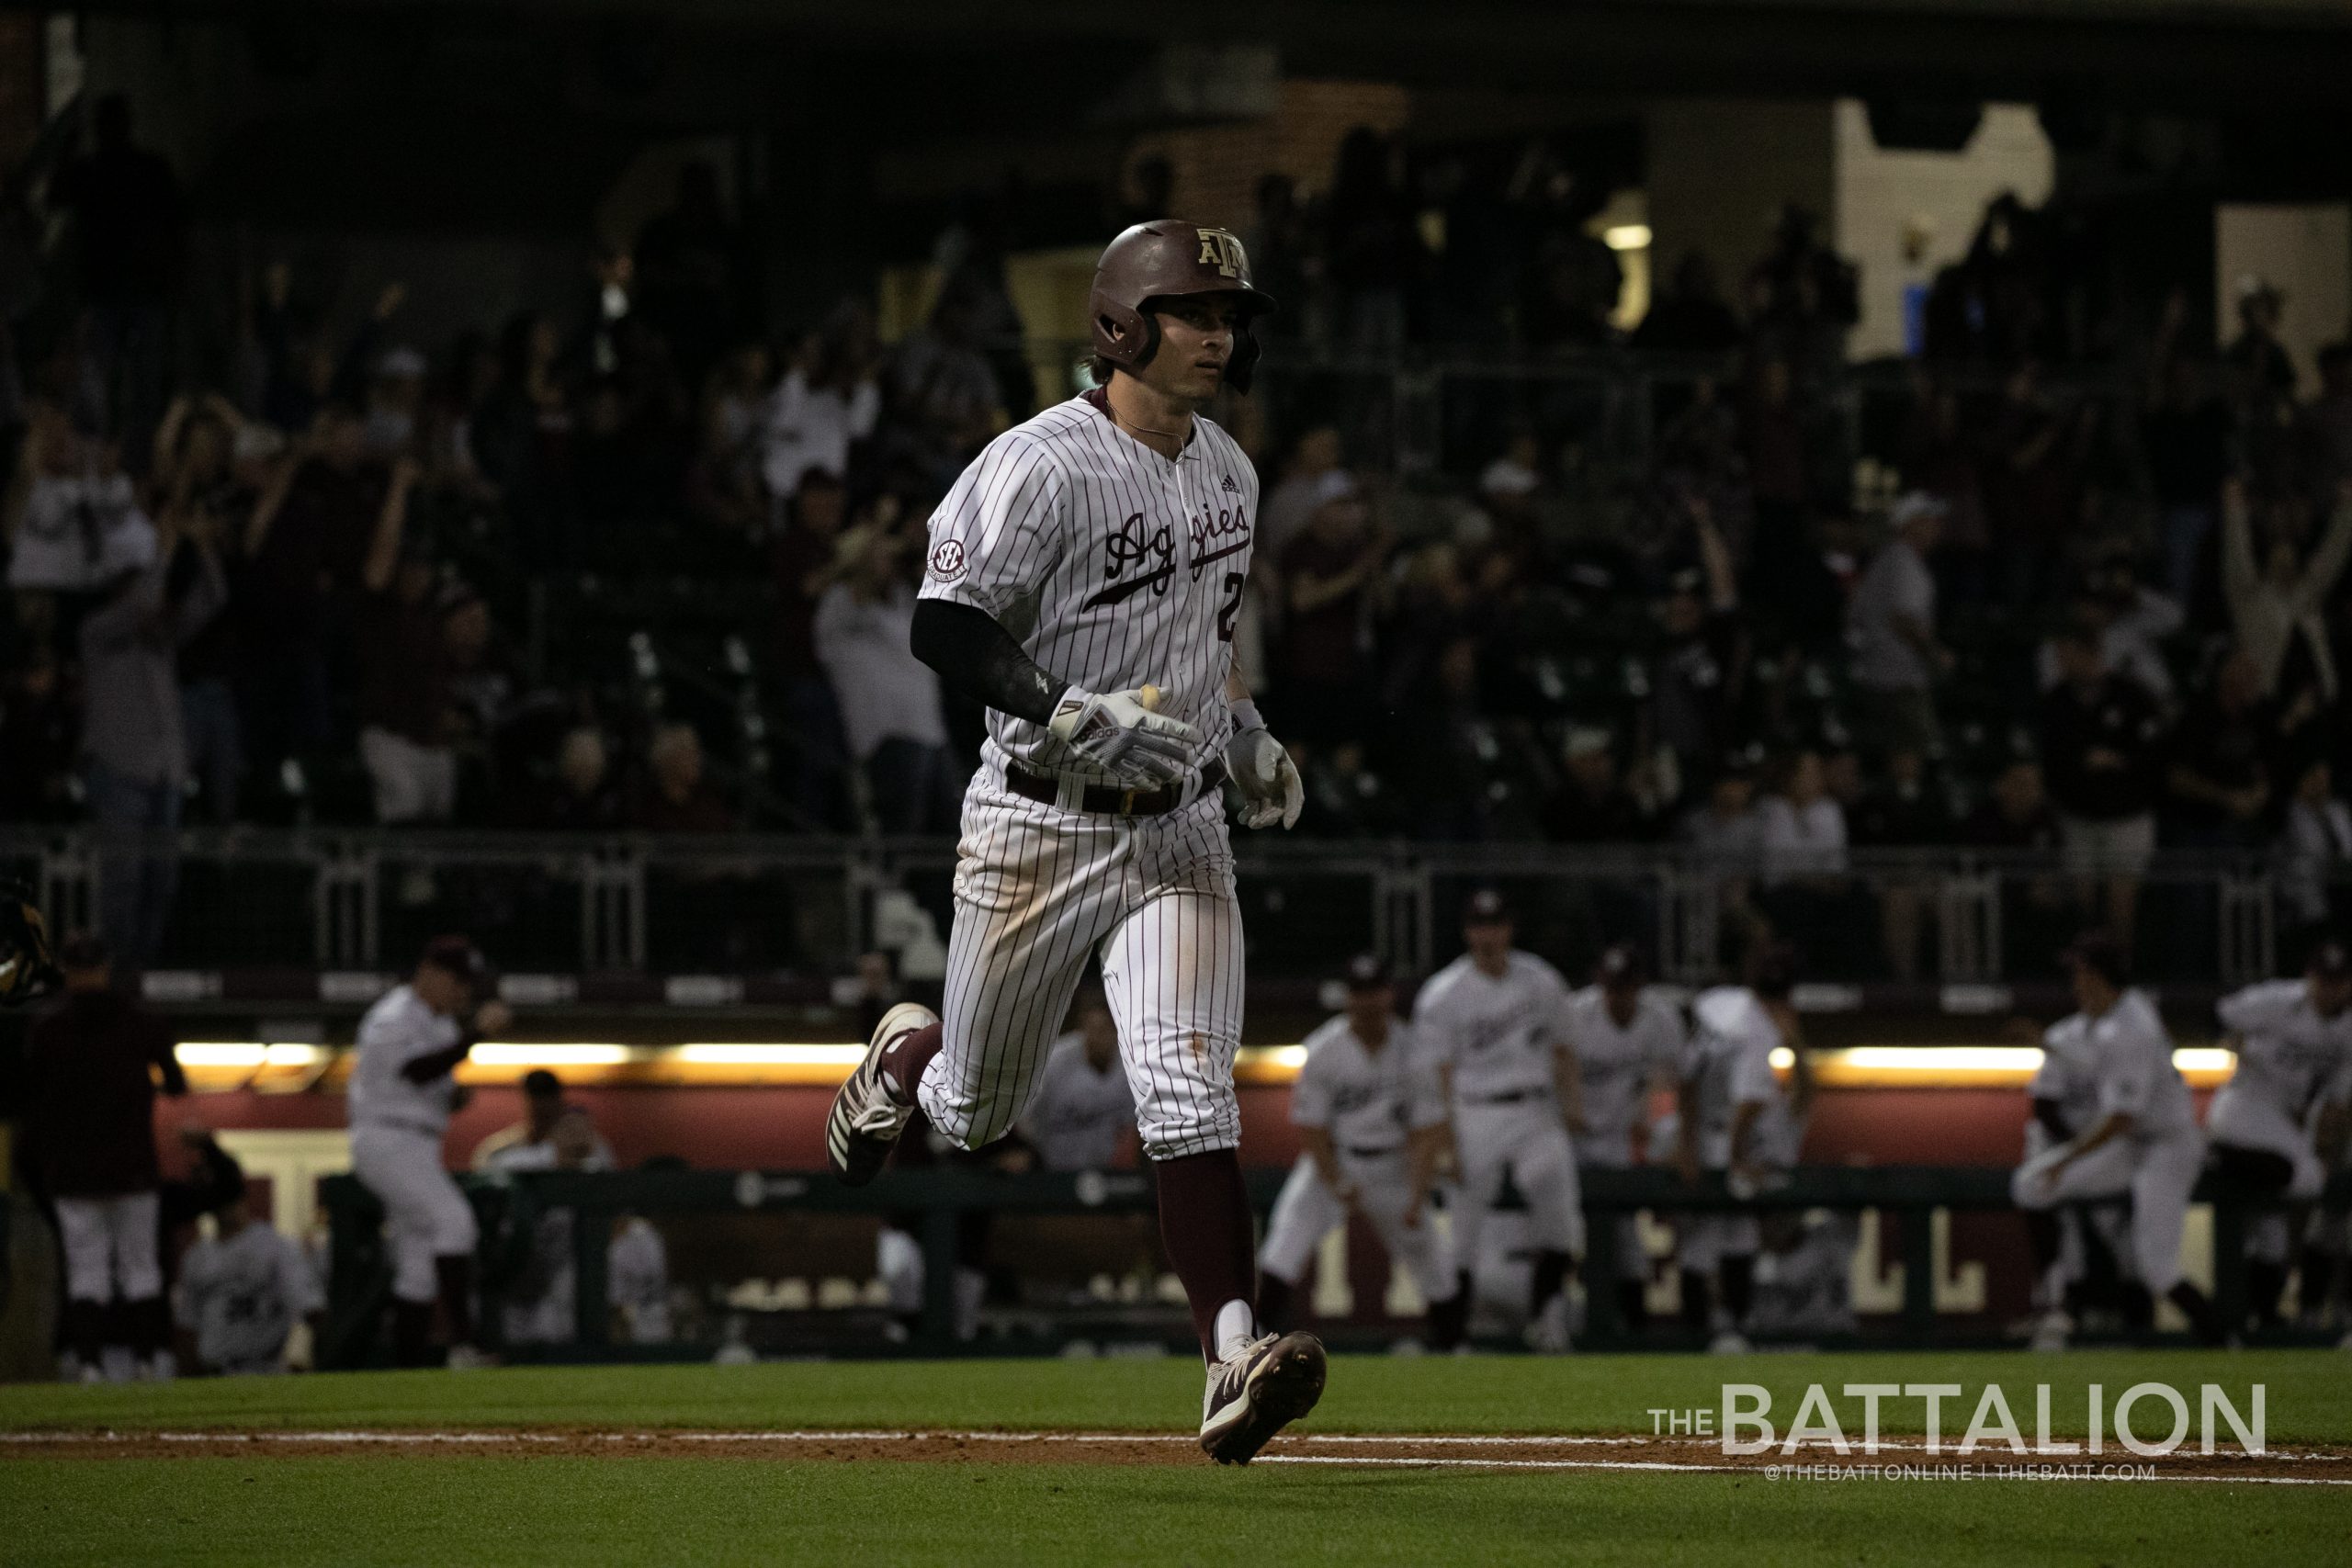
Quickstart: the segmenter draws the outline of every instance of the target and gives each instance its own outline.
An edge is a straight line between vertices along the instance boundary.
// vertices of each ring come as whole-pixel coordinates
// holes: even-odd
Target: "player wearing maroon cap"
[[[442,1163],[442,1141],[460,1093],[452,1075],[481,1036],[507,1028],[512,1013],[499,999],[481,999],[492,980],[481,952],[464,937],[443,936],[429,943],[410,980],[384,995],[364,1016],[357,1035],[357,1059],[347,1090],[354,1171],[386,1208],[385,1233],[393,1264],[395,1357],[405,1366],[428,1364],[436,1299],[449,1331],[448,1366],[469,1368],[488,1360],[473,1341],[472,1292],[476,1224],[470,1206]]]

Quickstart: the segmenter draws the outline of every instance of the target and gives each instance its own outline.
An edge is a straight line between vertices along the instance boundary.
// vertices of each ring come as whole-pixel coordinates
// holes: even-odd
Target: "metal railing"
[[[61,929],[101,923],[112,869],[160,859],[176,866],[176,890],[157,968],[379,970],[401,967],[435,931],[467,929],[511,972],[837,975],[874,946],[936,952],[952,922],[953,840],[775,836],[623,837],[357,830],[193,830],[140,844],[102,845],[87,829],[0,829],[0,870],[32,880]],[[1418,975],[1454,952],[1455,914],[1475,887],[1498,886],[1517,906],[1521,942],[1576,973],[1611,942],[1632,941],[1654,954],[1663,978],[1693,985],[1720,977],[1766,930],[1796,942],[1811,980],[1974,986],[2056,976],[2058,953],[2083,923],[2115,914],[2116,881],[2043,855],[1936,849],[1855,852],[1836,874],[1794,879],[1658,848],[1283,840],[1237,832],[1234,844],[1253,978],[1320,979],[1367,949]],[[2143,967],[2162,984],[2226,986],[2268,977],[2295,957],[2291,939],[2324,907],[2352,907],[2352,867],[2292,865],[2255,851],[2162,853],[2127,881]]]

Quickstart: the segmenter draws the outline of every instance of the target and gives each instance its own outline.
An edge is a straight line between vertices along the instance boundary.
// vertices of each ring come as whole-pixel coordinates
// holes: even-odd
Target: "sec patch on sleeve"
[[[931,580],[941,582],[953,582],[964,577],[967,568],[967,550],[961,540],[953,537],[940,540],[930,552],[927,563],[927,574]]]

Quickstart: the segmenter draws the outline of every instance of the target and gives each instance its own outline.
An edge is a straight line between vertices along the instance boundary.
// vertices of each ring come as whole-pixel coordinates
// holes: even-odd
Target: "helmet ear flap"
[[[1109,298],[1098,290],[1091,299],[1091,333],[1097,353],[1114,365],[1133,368],[1147,362],[1159,344],[1158,326],[1146,310]]]
[[[1226,364],[1225,378],[1237,391],[1247,394],[1262,348],[1246,321],[1237,328],[1232,347]]]

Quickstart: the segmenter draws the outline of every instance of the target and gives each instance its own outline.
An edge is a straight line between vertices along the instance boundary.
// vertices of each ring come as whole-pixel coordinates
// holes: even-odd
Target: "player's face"
[[[1513,937],[1513,927],[1507,921],[1472,924],[1464,927],[1465,944],[1476,961],[1488,964],[1498,963],[1508,956]]]
[[[1347,994],[1346,1009],[1352,1027],[1361,1037],[1369,1030],[1377,1029],[1392,1013],[1395,1001],[1393,988],[1385,985],[1351,988]]]
[[[1159,302],[1153,310],[1161,333],[1159,345],[1138,375],[1162,395],[1190,402],[1204,403],[1215,397],[1222,385],[1226,365],[1234,349],[1242,312],[1235,298],[1212,295],[1177,298]]]
[[[1611,985],[1603,987],[1603,996],[1610,1014],[1621,1027],[1630,1022],[1638,1010],[1641,993],[1637,985]]]

